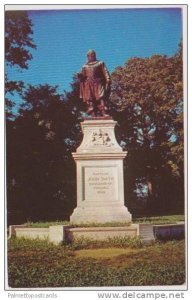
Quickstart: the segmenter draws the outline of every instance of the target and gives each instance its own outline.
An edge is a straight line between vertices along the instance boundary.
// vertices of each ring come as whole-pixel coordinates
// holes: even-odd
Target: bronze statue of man
[[[109,96],[110,92],[110,86],[111,82],[110,75],[106,67],[104,62],[96,59],[96,54],[94,50],[89,50],[87,53],[87,62],[83,66],[80,73],[78,73],[78,77],[80,80],[80,96],[86,104],[87,108],[86,113],[92,117],[100,116],[104,117],[109,115],[106,114],[107,107],[106,106],[106,101]]]

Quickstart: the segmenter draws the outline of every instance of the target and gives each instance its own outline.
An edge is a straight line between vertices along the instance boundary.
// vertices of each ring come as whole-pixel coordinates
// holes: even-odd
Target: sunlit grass
[[[183,215],[170,215],[168,216],[162,216],[148,217],[136,218],[132,221],[135,223],[142,223],[159,224],[174,224],[178,222],[185,221],[185,216]]]
[[[98,226],[105,227],[113,227],[113,226],[117,227],[122,226],[129,226],[131,222],[114,222],[98,223],[78,224],[80,225],[70,223],[69,221],[59,221],[45,222],[41,221],[39,222],[27,222],[26,225],[27,227],[42,228],[48,228],[49,226],[60,225],[70,225],[76,227],[100,227]],[[137,218],[133,218],[133,223],[141,223],[160,224],[174,224],[181,221],[184,221],[185,219],[184,215],[170,215],[168,216],[163,216],[147,217]]]

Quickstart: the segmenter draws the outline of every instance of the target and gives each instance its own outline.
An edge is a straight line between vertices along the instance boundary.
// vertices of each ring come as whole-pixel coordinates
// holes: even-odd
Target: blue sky
[[[70,85],[74,73],[79,71],[81,67],[86,61],[86,53],[88,49],[95,49],[99,60],[104,60],[110,72],[114,71],[117,66],[122,65],[131,57],[149,57],[154,54],[164,54],[170,56],[176,52],[182,35],[182,22],[181,9],[177,8],[155,8],[133,9],[129,9],[65,10],[35,11],[29,11],[29,16],[34,24],[33,29],[34,32],[33,37],[34,41],[37,46],[37,50],[32,50],[33,58],[29,63],[29,69],[18,72],[15,67],[8,70],[9,79],[16,80],[22,80],[26,83],[35,85],[47,83],[51,85],[59,85],[59,93],[70,89]]]

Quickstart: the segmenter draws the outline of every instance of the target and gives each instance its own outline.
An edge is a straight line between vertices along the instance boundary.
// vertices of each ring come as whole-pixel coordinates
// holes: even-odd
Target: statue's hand
[[[84,75],[82,73],[76,73],[78,78],[80,78]]]
[[[77,73],[78,80],[79,78],[81,82],[82,81],[85,80],[85,75],[84,77],[83,73]]]

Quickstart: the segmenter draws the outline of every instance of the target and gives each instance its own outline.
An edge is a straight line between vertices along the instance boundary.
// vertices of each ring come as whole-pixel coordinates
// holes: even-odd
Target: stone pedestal
[[[124,204],[124,190],[123,167],[123,160],[127,154],[127,152],[122,150],[116,140],[114,130],[116,122],[109,118],[97,118],[95,119],[87,119],[81,123],[82,129],[84,136],[83,140],[76,152],[72,154],[77,166],[77,206],[70,218],[70,222],[77,224],[95,222],[95,223],[118,222],[131,222],[131,216]]]

